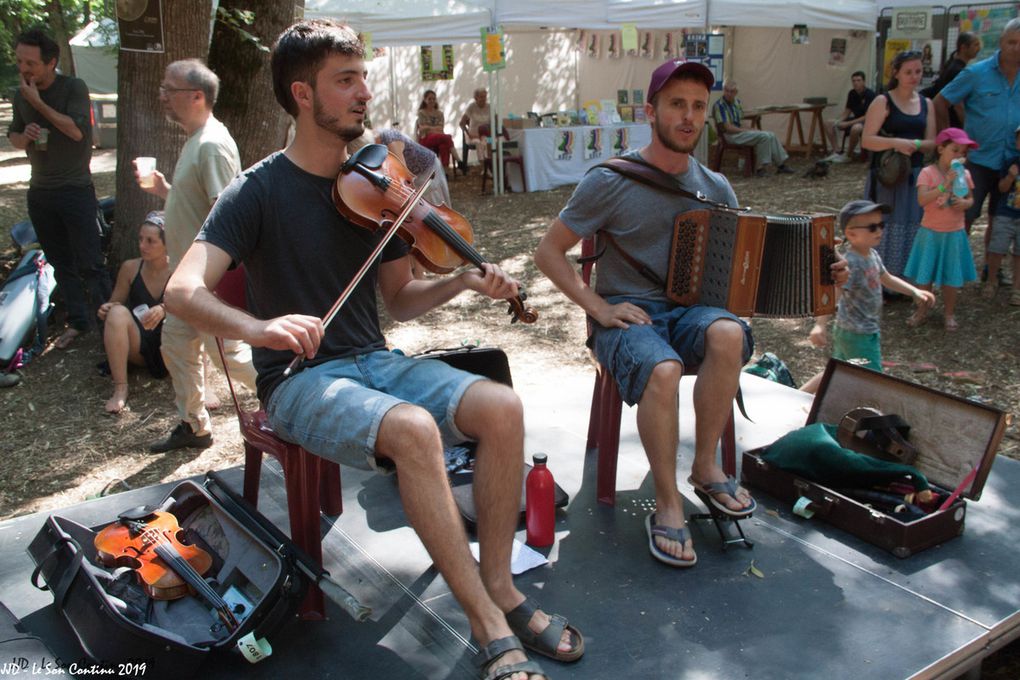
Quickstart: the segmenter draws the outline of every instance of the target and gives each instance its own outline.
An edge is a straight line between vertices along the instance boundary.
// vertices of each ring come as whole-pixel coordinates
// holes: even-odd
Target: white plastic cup
[[[41,127],[38,136],[35,142],[35,148],[40,151],[44,151],[47,150],[48,144],[49,128]]]
[[[138,173],[140,186],[146,188],[150,188],[154,186],[154,173],[157,160],[153,157],[136,157],[135,163]]]
[[[137,319],[141,322],[146,314],[150,308],[148,305],[143,303],[133,308],[132,312]]]

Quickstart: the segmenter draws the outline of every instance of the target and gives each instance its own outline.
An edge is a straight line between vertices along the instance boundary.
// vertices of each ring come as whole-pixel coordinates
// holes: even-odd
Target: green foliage
[[[231,9],[225,8],[221,5],[217,7],[216,19],[225,26],[234,31],[240,36],[242,40],[252,44],[261,51],[268,53],[271,49],[261,42],[259,38],[246,30],[245,27],[250,27],[253,23],[255,19],[255,13],[249,10]]]
[[[10,87],[17,87],[17,73],[14,55],[14,43],[18,35],[23,31],[39,25],[52,34],[50,15],[50,8],[54,8],[61,12],[66,27],[71,37],[90,21],[104,17],[113,17],[113,3],[107,3],[101,0],[5,0],[0,0],[0,92],[6,93]]]

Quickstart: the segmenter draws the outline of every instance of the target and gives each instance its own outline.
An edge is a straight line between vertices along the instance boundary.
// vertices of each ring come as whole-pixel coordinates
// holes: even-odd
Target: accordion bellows
[[[759,213],[736,213],[725,210],[700,209],[678,214],[674,226],[666,290],[669,299],[686,306],[700,304],[723,308],[742,317],[759,316],[781,318],[825,315],[835,312],[835,287],[830,268],[835,259],[834,242],[834,216],[820,214],[806,215],[771,215]]]

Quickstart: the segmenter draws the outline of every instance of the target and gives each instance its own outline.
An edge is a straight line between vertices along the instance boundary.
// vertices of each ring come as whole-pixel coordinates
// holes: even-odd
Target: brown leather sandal
[[[506,614],[508,625],[526,648],[555,660],[567,663],[577,661],[583,655],[585,647],[583,637],[579,630],[569,624],[566,618],[557,614],[549,614],[549,623],[541,633],[536,633],[528,626],[534,615],[540,608],[537,602],[527,596],[522,603]],[[564,629],[570,633],[571,645],[570,651],[560,651],[559,646]]]

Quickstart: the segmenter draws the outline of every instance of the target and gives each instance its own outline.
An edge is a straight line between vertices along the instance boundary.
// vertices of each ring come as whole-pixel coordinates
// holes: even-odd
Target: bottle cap
[[[533,455],[533,462],[537,465],[542,465],[546,464],[547,460],[547,455],[543,453],[537,453]]]

